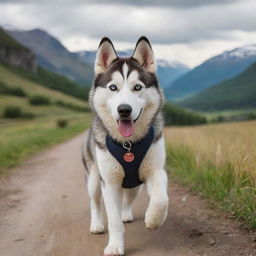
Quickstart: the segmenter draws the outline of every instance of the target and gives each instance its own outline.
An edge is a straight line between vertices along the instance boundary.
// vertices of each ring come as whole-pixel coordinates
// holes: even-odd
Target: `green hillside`
[[[58,91],[47,88],[40,83],[33,81],[29,80],[10,69],[3,65],[0,65],[0,123],[10,122],[10,119],[3,118],[3,114],[7,106],[18,107],[24,112],[32,114],[34,118],[49,118],[72,117],[72,118],[80,116],[82,119],[82,112],[89,109],[88,105],[86,102],[63,93],[63,92]],[[36,105],[30,104],[30,98],[36,95],[42,96],[49,99],[49,104]],[[23,96],[15,95],[17,90],[22,92]],[[13,118],[11,121],[15,121]]]
[[[0,65],[0,81],[11,87],[18,86],[22,88],[28,95],[40,94],[51,98],[55,100],[64,100],[64,101],[76,104],[83,106],[87,104],[83,101],[70,96],[62,92],[45,87],[45,85],[41,83],[33,81],[22,76],[18,73],[11,69],[3,65]]]
[[[64,93],[47,87],[54,87],[54,82],[60,86],[62,81],[68,87],[68,80],[47,72],[40,74],[40,70],[36,73],[25,72],[20,69],[0,64],[0,177],[9,173],[9,168],[14,166],[20,163],[32,155],[47,147],[65,140],[83,131],[88,127],[90,118],[88,103],[84,101],[68,95],[68,92]]]
[[[88,127],[90,116],[88,104],[86,101],[88,89],[82,88],[75,83],[62,76],[50,72],[38,67],[36,63],[36,58],[32,52],[18,43],[9,36],[1,29],[0,32],[0,176],[9,173],[9,168],[14,166],[20,163],[33,154],[49,146],[60,142],[82,132]]]
[[[21,77],[31,81],[39,84],[42,86],[55,90],[62,92],[65,94],[75,97],[84,101],[87,101],[90,88],[87,86],[83,86],[85,87],[80,86],[74,82],[63,76],[49,71],[43,68],[39,67],[38,68],[36,73],[30,72],[25,71],[15,67],[9,65],[5,65],[4,68],[7,69],[12,72]]]
[[[216,85],[196,95],[189,98],[178,103],[181,106],[191,109],[203,111],[211,111],[247,109],[252,109],[256,108],[256,63],[251,66],[245,71],[239,75],[232,79],[227,80]]]
[[[35,57],[31,50],[28,49],[18,42],[8,34],[7,34],[5,30],[0,27],[0,63],[4,63],[7,68],[20,76],[38,83],[46,87],[63,92],[67,94],[83,100],[87,100],[88,98],[89,87],[86,86],[82,87],[76,83],[70,80],[66,77],[49,71],[41,67],[37,66],[36,62],[38,62]]]

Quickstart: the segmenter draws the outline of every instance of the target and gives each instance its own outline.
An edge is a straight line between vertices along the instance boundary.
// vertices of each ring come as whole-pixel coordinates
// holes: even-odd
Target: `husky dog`
[[[104,251],[104,256],[124,255],[124,222],[133,222],[132,204],[140,189],[141,183],[145,183],[150,199],[149,205],[145,214],[145,224],[148,229],[157,229],[165,222],[168,210],[167,177],[164,167],[165,163],[165,148],[163,134],[163,119],[160,111],[163,103],[163,94],[156,77],[156,64],[151,46],[146,37],[141,37],[138,41],[132,56],[128,58],[119,58],[111,41],[107,37],[101,40],[97,53],[95,63],[95,80],[90,92],[90,104],[95,115],[91,128],[87,134],[83,152],[83,160],[88,173],[88,191],[90,199],[91,217],[90,231],[94,234],[104,233],[104,228],[101,205],[101,195],[103,195],[108,221],[109,242]]]

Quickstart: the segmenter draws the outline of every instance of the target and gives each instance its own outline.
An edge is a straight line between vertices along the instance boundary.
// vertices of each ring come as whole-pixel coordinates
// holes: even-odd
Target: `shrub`
[[[0,83],[0,92],[1,94],[14,95],[20,97],[26,97],[27,95],[26,93],[22,88],[18,87],[10,87],[5,84],[1,82]]]
[[[9,106],[5,107],[5,108],[3,112],[3,117],[6,118],[21,118],[28,119],[32,119],[36,116],[32,113],[28,112],[23,112],[21,108],[16,106]]]
[[[256,120],[256,113],[251,112],[251,113],[248,114],[248,120]]]
[[[49,98],[42,95],[34,95],[29,98],[29,103],[32,105],[48,105],[50,104],[50,100]]]
[[[3,112],[3,117],[6,118],[21,118],[23,113],[22,114],[22,109],[20,107],[14,106],[9,106],[5,107],[5,108]]]
[[[167,125],[192,125],[203,124],[207,123],[207,119],[205,117],[187,110],[181,108],[169,103],[167,103],[164,105],[163,112],[166,126]]]
[[[57,126],[60,128],[65,128],[68,124],[68,120],[66,119],[61,119],[57,120]]]
[[[22,88],[18,87],[9,87],[8,90],[9,93],[8,94],[14,95],[20,97],[26,97],[27,95],[26,93]]]
[[[6,91],[7,87],[4,83],[0,81],[0,93],[2,94],[6,94]]]

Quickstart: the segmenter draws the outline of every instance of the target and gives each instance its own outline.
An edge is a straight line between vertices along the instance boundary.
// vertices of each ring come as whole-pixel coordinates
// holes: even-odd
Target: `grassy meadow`
[[[173,177],[201,194],[202,196],[213,199],[223,208],[245,222],[251,227],[256,228],[256,121],[247,122],[229,123],[191,127],[178,127],[166,128],[165,133],[167,141],[167,150],[168,154],[167,161],[168,167]]]
[[[9,168],[17,165],[33,154],[45,148],[70,138],[83,131],[89,126],[90,114],[87,110],[88,108],[88,103],[59,91],[48,88],[44,85],[29,79],[19,74],[20,71],[0,65],[0,83],[2,83],[2,89],[19,88],[24,94],[23,96],[0,92],[0,175],[9,173]],[[14,117],[6,117],[4,114],[7,107],[15,108],[30,116],[29,118],[24,116]],[[31,98],[36,95],[47,98],[50,101],[46,104],[31,104]],[[67,123],[66,127],[62,127],[58,126],[58,122],[63,121]]]
[[[20,163],[33,154],[34,154],[47,147],[63,141],[73,136],[82,132],[88,127],[90,118],[89,114],[81,114],[68,119],[68,123],[67,127],[63,128],[58,127],[56,123],[57,118],[49,118],[46,122],[43,118],[42,120],[18,122],[5,124],[0,126],[0,175],[8,172],[8,168],[12,167]]]

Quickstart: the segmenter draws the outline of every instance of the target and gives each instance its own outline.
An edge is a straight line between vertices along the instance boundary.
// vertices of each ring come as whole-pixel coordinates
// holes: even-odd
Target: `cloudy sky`
[[[0,0],[0,25],[23,29],[41,28],[60,39],[67,48],[72,51],[90,49],[96,49],[101,37],[106,36],[110,37],[118,50],[132,48],[140,35],[146,35],[150,40],[155,51],[156,57],[171,60],[178,60],[192,67],[197,65],[210,57],[225,51],[241,46],[256,43],[256,0],[130,0],[31,0]]]

